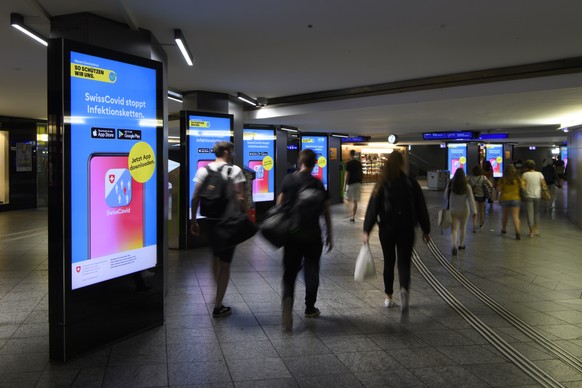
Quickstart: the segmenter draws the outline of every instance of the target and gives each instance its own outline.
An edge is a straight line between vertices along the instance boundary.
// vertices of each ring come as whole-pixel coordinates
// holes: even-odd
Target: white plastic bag
[[[354,276],[354,281],[363,281],[367,280],[376,276],[376,271],[374,262],[370,248],[368,244],[363,244],[361,248],[358,256],[356,262]]]
[[[438,220],[437,222],[441,229],[447,229],[451,227],[452,220],[451,217],[449,209],[444,209],[439,210],[438,216]]]

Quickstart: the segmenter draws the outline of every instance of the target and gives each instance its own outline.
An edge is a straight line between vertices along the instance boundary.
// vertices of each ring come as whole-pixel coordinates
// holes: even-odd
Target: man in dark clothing
[[[546,163],[545,158],[543,162],[543,166],[541,172],[548,187],[550,194],[550,199],[548,202],[548,210],[551,210],[555,208],[556,194],[556,182],[557,176],[554,165],[552,160]]]
[[[306,291],[305,302],[306,307],[305,312],[305,317],[317,317],[321,311],[315,307],[319,283],[319,273],[320,261],[323,245],[319,217],[324,216],[327,231],[325,243],[329,252],[332,248],[332,241],[331,220],[329,211],[328,194],[321,181],[311,175],[316,162],[316,155],[310,148],[300,152],[299,159],[300,171],[294,174],[286,176],[283,181],[281,193],[278,197],[277,202],[289,207],[295,220],[295,225],[289,241],[285,244],[283,262],[284,266],[282,308],[282,328],[288,331],[292,329],[292,319],[295,283],[297,275],[303,265]]]
[[[363,171],[361,162],[355,158],[356,152],[355,150],[350,150],[350,160],[346,164],[345,169],[346,169],[344,181],[344,187],[345,197],[347,201],[352,203],[352,210],[350,222],[355,222],[355,216],[357,211],[358,201],[360,200]]]

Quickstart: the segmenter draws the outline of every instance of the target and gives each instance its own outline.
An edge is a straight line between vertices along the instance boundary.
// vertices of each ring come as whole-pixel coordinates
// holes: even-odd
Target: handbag
[[[286,209],[281,203],[269,209],[266,214],[265,217],[260,226],[260,231],[264,238],[277,248],[284,246],[289,239],[291,226],[291,218]]]
[[[370,248],[368,244],[363,244],[358,255],[356,262],[354,276],[354,281],[364,281],[376,277],[376,271],[374,262],[372,254]]]
[[[240,213],[231,215],[222,219],[218,223],[215,231],[220,239],[220,240],[224,242],[225,247],[229,247],[237,245],[249,239],[255,235],[257,231],[256,225],[252,222],[247,214],[240,212]]]
[[[441,229],[446,229],[450,228],[452,221],[451,215],[449,209],[444,208],[439,210],[438,215],[438,219],[437,223],[440,228],[441,226]]]

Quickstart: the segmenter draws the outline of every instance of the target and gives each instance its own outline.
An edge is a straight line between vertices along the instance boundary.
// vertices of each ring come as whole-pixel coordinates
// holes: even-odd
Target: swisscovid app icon
[[[120,169],[109,169],[105,175],[105,201],[109,207],[116,207],[127,206],[131,203],[132,197],[132,178],[128,169],[122,168]]]

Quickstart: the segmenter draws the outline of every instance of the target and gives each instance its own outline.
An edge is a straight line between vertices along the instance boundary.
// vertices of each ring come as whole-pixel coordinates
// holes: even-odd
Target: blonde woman
[[[509,216],[511,216],[514,225],[516,240],[520,240],[520,221],[519,214],[521,202],[521,196],[520,192],[523,185],[522,181],[515,167],[508,163],[504,170],[504,176],[497,182],[497,189],[500,194],[499,197],[499,201],[502,208],[502,228],[501,233],[506,235],[506,228]]]

